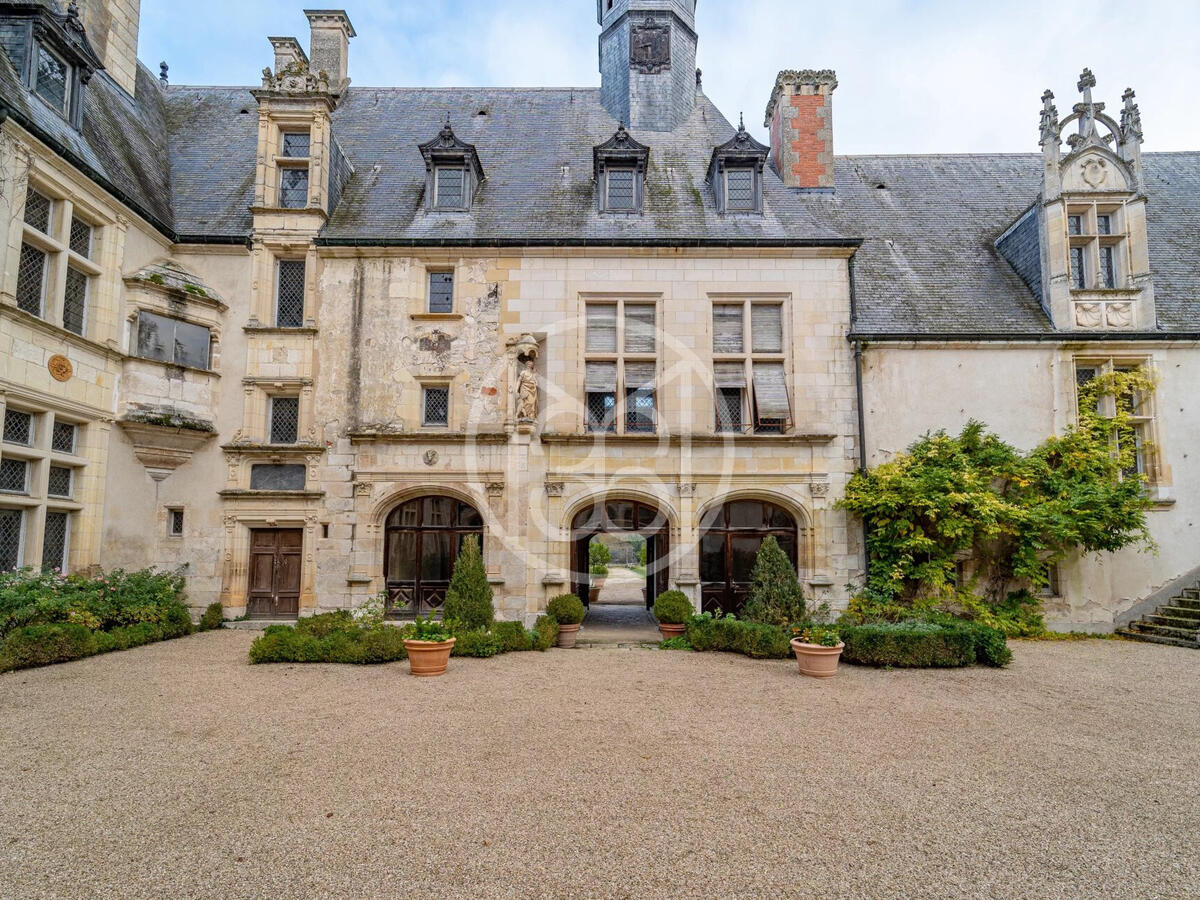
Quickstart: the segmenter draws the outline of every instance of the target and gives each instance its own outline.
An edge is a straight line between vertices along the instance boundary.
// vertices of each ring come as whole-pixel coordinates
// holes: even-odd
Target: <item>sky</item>
[[[699,0],[697,29],[704,90],[733,123],[743,111],[747,126],[764,142],[763,113],[779,69],[833,68],[840,82],[834,97],[834,141],[837,154],[1037,151],[1041,92],[1050,87],[1063,118],[1077,99],[1076,84],[1082,67],[1091,67],[1097,78],[1096,96],[1117,117],[1125,87],[1136,89],[1148,151],[1200,149],[1200,120],[1196,95],[1200,77],[1200,3],[1195,0],[1095,0],[1087,4],[1009,0],[997,4],[954,0],[822,0]],[[343,0],[358,35],[350,44],[350,77],[357,86],[597,86],[597,27],[594,0]],[[301,3],[290,0],[211,0],[187,4],[186,27],[181,26],[180,0],[143,0],[139,57],[155,71],[160,60],[168,61],[172,84],[253,85],[273,58],[267,35],[295,35],[307,48],[308,28]]]

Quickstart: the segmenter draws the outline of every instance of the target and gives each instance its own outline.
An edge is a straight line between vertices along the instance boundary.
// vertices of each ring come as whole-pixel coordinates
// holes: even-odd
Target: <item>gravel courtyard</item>
[[[246,665],[251,634],[226,630],[57,667],[0,675],[0,895],[149,897],[470,896],[1182,897],[1200,894],[1200,653],[1124,642],[1015,644],[1016,662],[1005,671],[901,672],[843,667],[836,680],[821,682],[798,676],[793,663],[752,661],[728,655],[605,649],[516,654],[485,661],[455,659],[444,679],[413,679],[404,663],[380,667]]]

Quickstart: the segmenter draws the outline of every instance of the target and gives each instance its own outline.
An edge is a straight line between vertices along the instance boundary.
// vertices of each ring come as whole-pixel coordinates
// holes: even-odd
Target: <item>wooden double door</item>
[[[250,618],[294,618],[298,616],[303,552],[303,529],[254,529],[251,533],[249,584],[247,613]]]

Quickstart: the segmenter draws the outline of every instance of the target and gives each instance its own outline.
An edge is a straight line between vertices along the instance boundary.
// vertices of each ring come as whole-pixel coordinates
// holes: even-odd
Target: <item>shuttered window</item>
[[[785,421],[790,418],[790,406],[786,387],[785,370],[782,363],[755,363],[753,369],[755,403],[758,422],[766,421],[770,422]]]
[[[589,353],[616,353],[617,349],[616,319],[617,309],[616,304],[588,304],[586,311],[587,322],[586,348]]]
[[[756,434],[782,433],[792,423],[787,381],[783,325],[785,317],[783,303],[747,300],[740,303],[721,302],[712,307],[714,366],[713,375],[715,426],[718,432],[742,431],[747,409]],[[746,341],[745,328],[748,321],[750,329],[750,340]]]
[[[744,389],[746,385],[745,369],[742,362],[735,363],[716,363],[714,369],[715,383],[717,387]]]
[[[616,363],[602,362],[588,362],[586,368],[585,390],[589,393],[608,392],[616,392]]]
[[[653,433],[656,423],[655,380],[656,376],[656,364],[652,362],[625,362],[625,423],[627,432],[640,433]]]
[[[778,305],[755,304],[751,307],[752,323],[752,349],[754,353],[781,353],[783,349],[782,328],[782,306]]]
[[[742,353],[744,345],[744,305],[738,305],[717,305],[713,307],[713,352],[719,354]]]
[[[655,306],[646,304],[625,304],[625,353],[653,354],[656,350]]]

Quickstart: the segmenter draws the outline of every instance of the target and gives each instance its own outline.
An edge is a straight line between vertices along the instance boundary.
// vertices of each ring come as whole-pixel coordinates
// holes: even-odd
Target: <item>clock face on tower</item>
[[[632,69],[645,74],[654,74],[670,68],[670,25],[660,24],[649,18],[644,23],[631,25],[630,44],[630,61]]]

